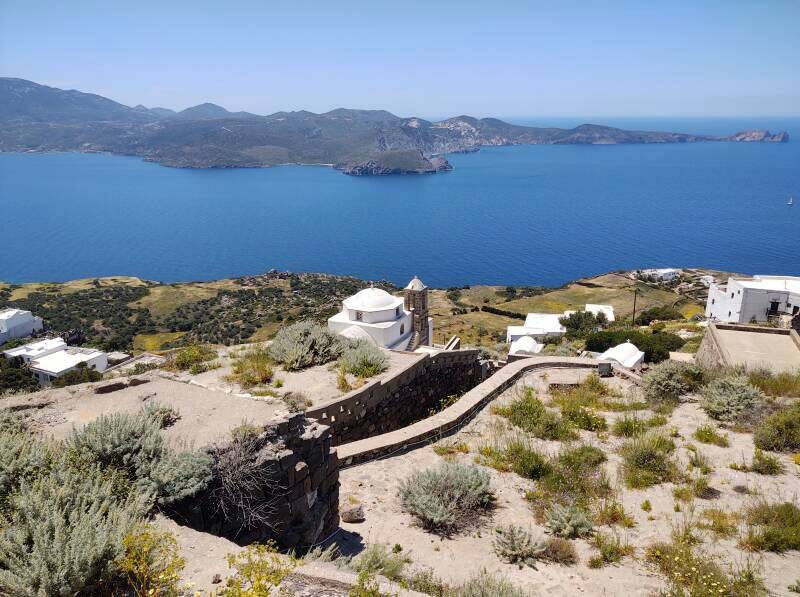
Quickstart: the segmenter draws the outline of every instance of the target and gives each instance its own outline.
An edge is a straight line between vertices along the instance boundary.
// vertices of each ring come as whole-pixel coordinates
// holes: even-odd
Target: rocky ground
[[[694,443],[707,457],[714,470],[708,477],[717,497],[681,502],[673,496],[674,483],[666,483],[641,490],[626,489],[617,474],[621,459],[616,451],[624,440],[615,436],[582,431],[582,440],[602,448],[609,460],[604,464],[620,501],[636,524],[631,528],[602,528],[619,536],[636,548],[633,556],[624,558],[621,563],[591,570],[586,563],[597,551],[583,538],[574,541],[581,562],[573,566],[539,562],[535,568],[504,563],[493,553],[492,540],[495,528],[511,523],[543,532],[546,528],[537,524],[524,494],[537,482],[488,468],[497,497],[497,509],[477,529],[445,540],[418,527],[410,515],[402,511],[398,495],[398,483],[415,471],[438,465],[442,460],[430,446],[399,456],[343,470],[340,475],[342,503],[350,496],[362,503],[367,520],[360,523],[341,523],[349,535],[342,537],[345,543],[358,539],[368,545],[373,543],[400,544],[418,567],[430,567],[448,582],[459,584],[482,568],[542,595],[652,595],[665,587],[665,580],[644,559],[645,548],[657,541],[669,541],[672,530],[689,522],[700,522],[703,510],[714,507],[737,514],[758,498],[796,500],[800,492],[798,469],[787,455],[781,457],[786,473],[774,477],[732,470],[729,465],[753,457],[752,434],[727,432],[731,445],[726,448],[699,443],[691,437],[697,426],[711,421],[694,401],[683,403],[669,416],[665,429],[675,428],[678,461],[685,465],[690,454],[686,446]],[[760,567],[767,587],[774,595],[789,595],[788,586],[800,577],[800,553],[795,551],[780,555],[772,553],[752,554],[737,548],[737,538],[716,539],[710,531],[695,530],[704,551],[717,554],[720,560],[735,566],[751,559]],[[506,420],[485,408],[467,427],[442,443],[467,443],[470,453],[451,456],[459,462],[473,463],[477,448],[508,428]],[[524,384],[544,389],[542,372],[523,380],[496,401],[500,403],[510,401]],[[560,443],[533,439],[541,450],[554,454],[560,447]],[[652,506],[651,512],[642,511],[641,504],[648,499]],[[620,413],[604,413],[610,424]],[[749,495],[737,492],[734,488],[748,487]],[[550,376],[564,374],[553,370]],[[674,511],[677,502],[682,512]]]

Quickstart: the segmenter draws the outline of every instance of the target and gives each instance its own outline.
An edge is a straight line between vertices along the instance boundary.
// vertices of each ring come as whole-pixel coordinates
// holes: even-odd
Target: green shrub
[[[645,353],[645,361],[652,363],[658,363],[669,358],[669,352],[677,350],[683,346],[686,341],[674,334],[666,332],[655,332],[650,334],[635,330],[620,328],[621,329],[608,330],[592,333],[586,338],[586,350],[594,352],[603,352],[616,345],[629,341]]]
[[[171,355],[168,360],[167,367],[183,371],[193,370],[197,371],[198,367],[202,368],[207,362],[211,361],[217,357],[217,353],[209,347],[198,345],[192,345],[181,349]]]
[[[548,410],[540,400],[536,398],[532,389],[527,388],[523,394],[505,407],[497,407],[492,411],[496,414],[506,417],[514,425],[542,439],[555,440],[562,440],[575,439],[577,435],[566,420],[557,414]]]
[[[647,512],[651,512],[652,510],[652,505],[650,501],[646,499],[642,502],[640,506],[643,511]]]
[[[670,583],[669,595],[684,595],[696,597],[715,597],[722,595],[729,597],[759,597],[767,594],[763,581],[754,571],[746,568],[728,574],[717,562],[717,558],[702,551],[696,551],[690,543],[679,541],[657,543],[647,548],[646,559],[657,567]]]
[[[746,377],[741,375],[733,375],[718,378],[711,381],[702,391],[701,405],[707,413],[712,418],[726,422],[739,423],[751,418],[763,407],[764,395],[755,387],[750,385]]]
[[[596,533],[592,542],[593,546],[597,548],[599,555],[591,557],[588,563],[590,568],[599,568],[605,565],[618,562],[624,557],[632,555],[634,551],[634,547],[621,541],[619,537],[615,535],[609,535],[601,533]]]
[[[293,558],[285,559],[278,552],[273,542],[262,544],[255,543],[238,552],[226,556],[229,568],[234,570],[235,574],[227,579],[225,589],[220,593],[224,597],[259,597],[273,594],[273,589],[279,585],[293,570],[298,562]]]
[[[324,364],[334,360],[341,355],[345,347],[345,340],[322,326],[311,321],[304,320],[283,328],[277,333],[269,348],[269,355],[276,361],[282,364],[286,370],[291,371],[302,369],[311,366]]]
[[[388,360],[384,352],[376,346],[366,341],[360,341],[354,345],[344,350],[339,360],[340,370],[360,378],[368,378],[377,375],[388,368]]]
[[[677,469],[670,455],[674,449],[674,442],[660,434],[652,432],[632,439],[621,446],[620,453],[623,459],[623,476],[628,487],[633,488],[642,488],[673,480],[677,477]]]
[[[494,577],[484,570],[477,575],[471,578],[455,591],[453,597],[532,597],[532,593],[517,587],[505,579]]]
[[[546,525],[550,532],[555,535],[564,538],[572,538],[583,537],[591,534],[593,527],[589,518],[583,510],[576,506],[563,506],[556,503],[551,509],[547,516]]]
[[[782,452],[791,452],[800,451],[800,404],[795,404],[790,407],[779,411],[769,416],[754,430],[754,444],[761,449]]]
[[[272,380],[274,373],[272,365],[272,360],[266,349],[260,347],[253,350],[248,351],[233,361],[231,377],[232,380],[238,382],[241,387],[247,389],[255,386],[268,384]]]
[[[126,535],[123,540],[124,553],[119,560],[118,567],[126,577],[130,586],[137,597],[149,597],[153,596],[176,597],[180,594],[179,584],[180,574],[186,564],[180,554],[177,542],[171,533],[158,531],[153,525],[141,525]]]
[[[402,579],[404,568],[412,561],[408,556],[399,552],[390,551],[385,544],[372,544],[367,547],[355,557],[346,561],[346,565],[356,572],[360,573],[364,572],[371,575],[379,574],[393,581],[398,581]]]
[[[748,373],[748,379],[751,384],[757,387],[765,394],[769,396],[780,397],[800,397],[800,369],[796,372],[785,372],[775,373],[767,369],[760,369]]]
[[[647,430],[646,422],[635,415],[625,414],[615,420],[612,427],[612,432],[615,436],[622,437],[632,437],[640,435]]]
[[[565,506],[576,506],[588,511],[596,499],[607,497],[610,492],[610,486],[605,473],[600,465],[605,461],[605,455],[597,447],[585,445],[563,449],[558,455],[549,461],[550,470],[540,479],[535,489],[527,493],[526,497],[533,505],[538,517],[543,521],[554,504]]]
[[[636,318],[636,325],[647,326],[652,322],[657,320],[661,321],[680,320],[684,320],[683,314],[678,310],[673,307],[667,306],[660,306],[647,309],[641,312]]]
[[[493,543],[494,551],[499,558],[507,563],[534,566],[536,560],[543,556],[547,548],[546,540],[542,537],[535,537],[528,531],[518,526],[510,525],[496,529]]]
[[[542,558],[547,561],[564,565],[572,565],[578,563],[578,556],[575,548],[572,542],[564,538],[551,536],[547,538],[546,548]]]
[[[698,528],[710,530],[718,536],[725,538],[730,538],[736,535],[739,517],[734,513],[730,513],[717,508],[710,508],[702,511],[701,520],[697,524]]]
[[[169,427],[179,420],[180,416],[179,412],[170,406],[159,402],[149,402],[142,408],[144,415],[152,420],[162,429]]]
[[[163,506],[169,506],[194,495],[205,489],[211,482],[213,475],[212,470],[213,460],[210,455],[204,452],[181,452],[174,454],[169,454],[157,461],[150,467],[146,476],[141,478],[137,485],[141,489],[152,492],[156,497],[157,503]]]
[[[416,472],[400,483],[399,496],[404,509],[417,518],[424,528],[445,534],[468,525],[491,507],[493,500],[493,492],[490,486],[490,476],[478,467],[445,462],[438,467]]]
[[[759,474],[766,475],[776,475],[784,473],[784,467],[778,458],[770,454],[768,454],[757,448],[756,447],[752,462],[750,466],[750,470]]]
[[[722,434],[712,425],[705,424],[698,427],[693,434],[694,438],[703,443],[712,444],[723,447],[729,447],[729,442],[727,436]]]
[[[145,500],[134,492],[126,492],[127,497],[119,497],[119,481],[114,474],[107,474],[91,467],[78,471],[66,466],[56,466],[46,475],[29,483],[23,481],[19,490],[9,498],[7,508],[0,517],[0,591],[10,595],[37,597],[41,595],[66,596],[98,590],[118,573],[114,563],[123,551],[123,539],[138,523],[147,509]]]
[[[652,404],[676,404],[682,395],[689,393],[699,388],[703,381],[704,375],[702,369],[695,365],[670,361],[666,361],[657,365],[645,374],[643,378],[642,387],[646,400]]]
[[[622,503],[615,499],[604,500],[597,509],[593,517],[595,524],[613,526],[617,525],[629,528],[634,527],[636,523],[634,519],[626,513]]]
[[[788,550],[800,550],[800,508],[791,502],[773,503],[762,501],[748,508],[746,515],[746,520],[750,527],[747,534],[740,542],[743,547],[754,550],[782,553]]]
[[[535,480],[540,478],[548,473],[551,467],[546,457],[526,443],[519,441],[512,441],[506,447],[503,455],[504,459],[508,462],[512,471],[522,477]]]
[[[605,418],[592,412],[586,408],[579,406],[566,406],[561,408],[561,413],[564,418],[578,428],[590,431],[603,431],[607,429],[607,423]]]

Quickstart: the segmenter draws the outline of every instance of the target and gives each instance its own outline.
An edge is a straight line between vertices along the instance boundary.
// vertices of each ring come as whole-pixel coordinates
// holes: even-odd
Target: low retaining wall
[[[305,418],[301,412],[265,426],[258,436],[232,442],[209,450],[215,461],[214,478],[209,488],[179,505],[170,515],[196,529],[223,536],[242,544],[275,540],[283,549],[308,547],[328,537],[339,527],[339,465],[336,450],[332,449],[329,429]],[[236,496],[234,507],[229,503],[221,509],[219,496],[224,493]],[[232,470],[240,471],[239,475],[231,474]]]
[[[574,357],[531,357],[508,364],[488,379],[465,394],[453,405],[428,418],[398,430],[339,446],[337,449],[342,469],[396,453],[401,453],[420,444],[452,434],[474,417],[483,407],[513,385],[525,374],[533,370],[559,367],[597,369],[598,360]],[[614,374],[639,384],[641,380],[639,376],[619,367],[614,366]]]
[[[334,445],[340,445],[386,433],[408,425],[439,409],[443,401],[450,396],[461,394],[474,387],[481,381],[483,369],[478,359],[479,351],[475,350],[444,351],[434,355],[426,354],[390,378],[369,382],[364,386],[345,395],[335,401],[306,411],[306,416],[330,427]]]

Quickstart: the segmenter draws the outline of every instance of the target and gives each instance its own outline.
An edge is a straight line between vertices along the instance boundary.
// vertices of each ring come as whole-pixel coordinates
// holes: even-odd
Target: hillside
[[[310,318],[323,321],[339,310],[343,299],[368,286],[370,282],[350,277],[315,274],[298,274],[273,271],[262,275],[214,281],[166,284],[129,277],[86,279],[62,283],[0,284],[0,309],[7,306],[28,309],[43,317],[50,329],[57,331],[81,330],[86,342],[110,350],[162,350],[170,347],[201,342],[226,345],[269,339],[285,322]],[[559,288],[490,286],[479,285],[458,289],[431,289],[430,310],[435,323],[435,343],[445,343],[452,335],[459,335],[466,344],[491,348],[504,341],[507,325],[520,325],[520,318],[530,311],[561,313],[567,309],[581,308],[587,303],[612,304],[619,318],[630,317],[634,289],[638,290],[637,311],[658,306],[675,306],[688,318],[702,311],[702,297],[690,292],[682,293],[633,280],[625,275],[612,273],[569,283]],[[399,291],[391,283],[377,282],[379,286],[391,291]]]
[[[445,158],[432,159],[437,154],[478,150],[482,146],[534,144],[598,144],[677,143],[711,141],[754,142],[787,142],[788,134],[763,131],[743,131],[722,138],[682,133],[634,131],[587,123],[572,129],[528,127],[510,124],[498,119],[460,116],[437,122],[416,118],[401,118],[383,110],[336,109],[321,115],[306,111],[278,112],[265,117],[245,112],[231,112],[216,104],[204,103],[176,113],[163,108],[129,107],[97,95],[53,88],[20,79],[0,78],[0,151],[11,152],[73,151],[104,152],[138,156],[167,166],[197,168],[226,167],[260,167],[291,163],[333,165],[347,174],[363,175],[434,172],[451,169]]]

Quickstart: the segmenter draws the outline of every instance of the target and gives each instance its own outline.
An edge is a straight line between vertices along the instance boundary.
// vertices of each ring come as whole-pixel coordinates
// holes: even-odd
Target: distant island
[[[586,123],[572,129],[528,127],[510,124],[498,119],[459,116],[434,123],[417,117],[402,118],[382,110],[336,109],[321,115],[306,111],[280,112],[265,116],[244,112],[231,112],[216,104],[204,103],[179,112],[164,108],[130,107],[95,94],[54,88],[17,78],[0,78],[0,152],[46,152],[50,151],[99,152],[135,156],[167,166],[186,168],[249,168],[293,164],[327,165],[353,176],[424,173],[433,173],[453,169],[443,154],[476,151],[483,146],[550,144],[636,144],[722,141],[737,142],[788,142],[788,133],[753,129],[725,136],[713,136],[666,132],[633,131]]]

